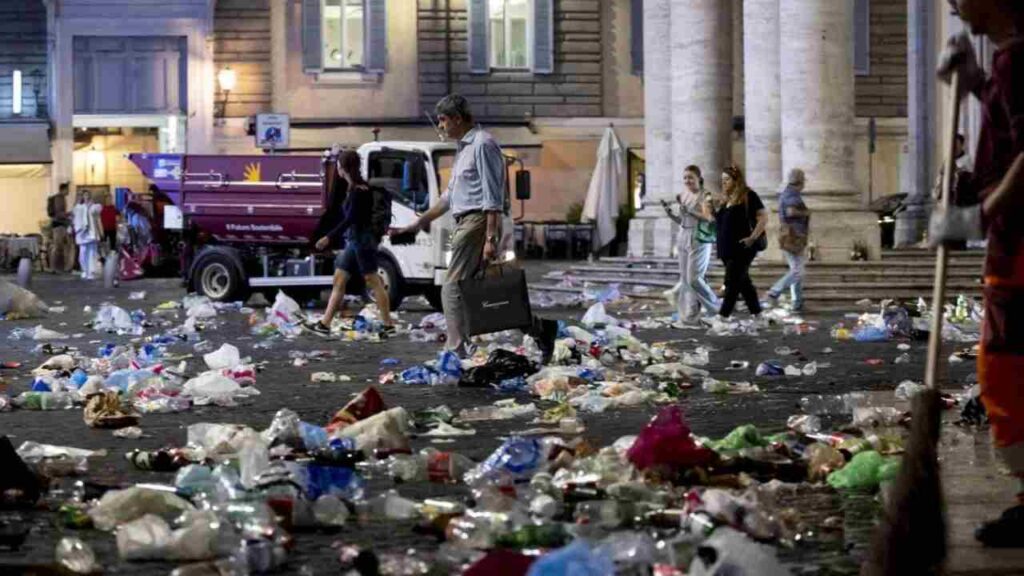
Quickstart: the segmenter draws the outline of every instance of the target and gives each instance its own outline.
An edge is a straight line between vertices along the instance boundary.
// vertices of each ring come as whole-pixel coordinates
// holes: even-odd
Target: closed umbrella
[[[597,155],[597,162],[590,182],[582,216],[585,222],[592,222],[596,224],[593,245],[595,251],[599,250],[614,240],[616,233],[616,220],[619,214],[619,194],[625,185],[625,160],[624,149],[613,128],[609,127],[605,131]]]

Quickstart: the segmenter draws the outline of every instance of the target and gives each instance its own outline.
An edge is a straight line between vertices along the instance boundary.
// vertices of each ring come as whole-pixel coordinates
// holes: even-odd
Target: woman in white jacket
[[[98,254],[98,245],[103,232],[100,217],[102,207],[98,204],[93,203],[90,192],[80,192],[79,201],[75,206],[72,213],[73,219],[72,221],[76,243],[79,249],[79,263],[81,270],[81,278],[86,280],[93,279],[96,271]]]
[[[715,240],[713,220],[709,197],[704,189],[704,182],[699,167],[690,165],[684,171],[684,190],[676,199],[679,215],[674,214],[667,202],[661,202],[669,217],[679,225],[677,245],[681,277],[677,304],[681,324],[685,327],[694,327],[701,316],[712,316],[718,313],[720,301],[707,283],[705,276],[710,263],[712,244]]]

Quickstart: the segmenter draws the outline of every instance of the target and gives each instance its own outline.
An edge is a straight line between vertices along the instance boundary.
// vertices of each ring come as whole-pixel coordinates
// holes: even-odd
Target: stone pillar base
[[[646,257],[670,257],[674,255],[675,238],[677,226],[672,220],[665,216],[645,216],[641,214],[630,221],[629,231],[628,256],[637,258]]]
[[[894,239],[894,248],[905,248],[919,245],[926,237],[931,208],[930,204],[923,202],[907,202],[905,210],[897,214]]]
[[[814,245],[815,261],[824,262],[850,262],[855,242],[864,244],[867,248],[868,260],[881,260],[881,232],[878,222],[878,216],[872,212],[857,210],[826,210],[818,209],[813,212],[811,219],[809,244]],[[777,215],[773,213],[769,219],[768,233],[769,237],[768,248],[759,259],[766,261],[784,262],[784,258],[778,242],[779,221]]]

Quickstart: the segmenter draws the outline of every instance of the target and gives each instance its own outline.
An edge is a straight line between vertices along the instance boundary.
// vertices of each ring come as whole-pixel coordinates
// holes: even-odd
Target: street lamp
[[[223,99],[220,104],[220,109],[218,117],[223,118],[226,116],[226,107],[231,91],[234,90],[237,84],[237,75],[235,71],[230,68],[230,66],[227,66],[219,71],[217,78],[220,89],[224,94]]]

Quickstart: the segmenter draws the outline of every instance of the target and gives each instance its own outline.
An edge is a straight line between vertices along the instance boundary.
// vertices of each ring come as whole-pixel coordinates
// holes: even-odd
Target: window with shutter
[[[870,0],[854,0],[854,67],[856,75],[861,76],[870,75],[870,54],[871,50],[870,27]]]
[[[383,72],[386,66],[387,56],[386,32],[387,28],[386,0],[303,0],[303,52],[304,69],[309,73],[319,73],[325,71],[367,70],[374,72]]]
[[[469,40],[468,45],[470,69],[472,73],[486,73],[493,69],[518,70],[531,70],[536,73],[552,73],[554,68],[554,0],[469,0]]]

